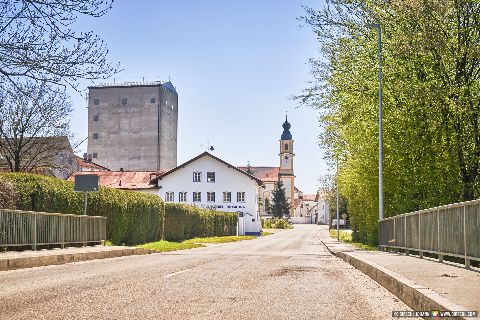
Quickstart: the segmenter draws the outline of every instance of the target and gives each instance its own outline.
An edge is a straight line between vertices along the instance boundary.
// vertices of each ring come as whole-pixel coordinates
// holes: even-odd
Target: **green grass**
[[[181,250],[189,249],[194,248],[203,247],[203,245],[196,243],[176,242],[172,242],[163,240],[161,241],[153,242],[140,245],[137,247],[143,247],[141,248],[149,249],[161,252],[167,252]]]
[[[358,242],[353,242],[352,239],[352,234],[343,230],[340,230],[339,237],[340,241],[350,244],[360,249],[370,251],[378,251],[378,248],[375,246],[365,244]],[[330,232],[330,237],[335,238],[337,238],[337,230],[335,229],[331,229]]]
[[[254,236],[224,236],[222,237],[213,237],[195,238],[183,241],[184,242],[175,242],[165,241],[165,240],[143,244],[138,246],[144,248],[154,250],[161,252],[165,252],[181,250],[189,249],[193,248],[204,247],[204,244],[210,243],[215,244],[231,242],[246,240],[257,238]]]
[[[223,236],[221,237],[213,237],[195,238],[187,240],[186,240],[182,243],[192,243],[196,244],[211,243],[224,243],[240,241],[245,240],[250,240],[256,238],[256,236]]]

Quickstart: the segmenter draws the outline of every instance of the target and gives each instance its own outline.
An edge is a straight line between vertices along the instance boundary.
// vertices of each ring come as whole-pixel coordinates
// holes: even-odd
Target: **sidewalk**
[[[475,268],[467,269],[462,265],[448,262],[440,263],[436,260],[427,258],[420,259],[416,256],[376,251],[363,251],[353,246],[336,240],[330,237],[327,228],[321,232],[320,240],[332,253],[346,261],[369,276],[394,294],[414,310],[422,311],[437,310],[464,311],[480,311],[480,269]]]
[[[74,247],[62,249],[56,249],[32,251],[23,251],[19,252],[11,251],[0,253],[0,272],[10,270],[35,267],[51,265],[56,265],[89,260],[111,258],[132,255],[138,255],[149,254],[154,251],[142,248],[118,246],[94,246],[92,247]]]

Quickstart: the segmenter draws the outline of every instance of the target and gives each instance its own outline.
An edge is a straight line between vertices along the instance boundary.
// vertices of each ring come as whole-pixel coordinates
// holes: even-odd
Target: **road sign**
[[[74,191],[87,192],[98,191],[99,180],[99,176],[94,174],[89,174],[85,175],[77,175],[75,176],[75,180]]]

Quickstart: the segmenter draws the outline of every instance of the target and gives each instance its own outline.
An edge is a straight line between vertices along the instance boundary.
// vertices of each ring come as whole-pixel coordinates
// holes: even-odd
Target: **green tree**
[[[277,218],[281,219],[285,215],[289,215],[291,207],[289,202],[287,200],[285,192],[285,188],[283,186],[283,181],[279,181],[275,183],[275,187],[272,193],[272,197],[271,201],[268,206],[268,213]]]
[[[377,47],[376,30],[366,27],[370,23],[380,22],[382,29],[383,112],[385,216],[389,216],[438,205],[476,198],[480,195],[480,138],[478,126],[478,117],[480,110],[480,44],[477,40],[480,36],[480,4],[476,1],[394,0],[390,1],[374,0],[329,0],[327,6],[319,12],[307,7],[303,22],[312,29],[318,41],[320,56],[311,60],[312,73],[316,81],[297,98],[303,104],[316,108],[320,114],[321,137],[320,142],[326,150],[326,157],[332,167],[337,156],[339,160],[339,191],[346,199],[352,224],[358,227],[360,240],[374,244],[377,240],[378,198],[378,117]]]

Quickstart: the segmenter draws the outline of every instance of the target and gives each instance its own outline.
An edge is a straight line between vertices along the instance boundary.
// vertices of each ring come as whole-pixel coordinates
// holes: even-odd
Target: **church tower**
[[[293,141],[290,131],[291,126],[286,115],[285,121],[282,126],[284,130],[281,136],[280,143],[280,155],[279,153],[280,160],[279,179],[283,182],[287,199],[291,202],[291,211],[290,216],[294,217],[294,206],[293,202],[294,196],[294,187],[295,189],[294,178],[295,178],[293,166],[294,155],[293,150]]]

